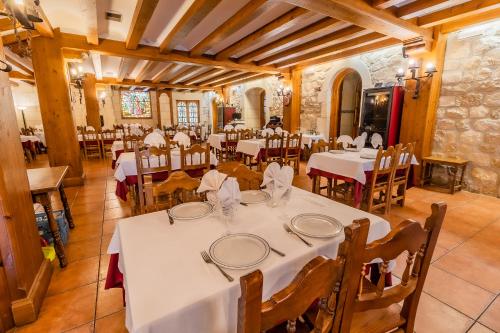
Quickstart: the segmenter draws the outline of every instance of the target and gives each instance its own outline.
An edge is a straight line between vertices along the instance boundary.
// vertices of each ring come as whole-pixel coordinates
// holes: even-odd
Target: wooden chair
[[[230,162],[225,162],[221,163],[217,166],[217,170],[228,175],[232,173],[236,169],[240,166],[243,165],[238,161],[228,161]]]
[[[420,297],[446,211],[446,203],[434,203],[431,208],[433,213],[426,219],[424,229],[417,221],[405,220],[396,227],[385,237],[375,241],[358,250],[353,252],[345,266],[345,270],[338,301],[345,305],[343,309],[337,309],[332,332],[348,333],[382,333],[388,332],[413,333],[417,309]],[[399,257],[405,251],[407,255],[406,265],[399,284],[389,288],[385,288],[385,275],[391,273],[387,271],[389,261]],[[383,261],[380,265],[380,276],[376,284],[370,282],[365,276],[365,265],[378,257]],[[398,303],[403,302],[402,308]]]
[[[299,173],[300,163],[301,150],[302,134],[289,134],[286,139],[286,144],[284,145],[283,156],[283,165],[289,165],[293,163],[293,167],[297,175]]]
[[[313,259],[305,266],[301,270],[289,285],[272,296],[269,300],[262,302],[263,274],[258,270],[240,278],[241,296],[238,302],[238,333],[258,333],[266,331],[275,332],[296,332],[296,319],[302,316],[309,318],[313,324],[315,333],[337,332],[331,330],[333,322],[333,315],[337,312],[341,312],[344,303],[337,302],[346,264],[351,264],[350,258],[357,249],[363,249],[366,244],[369,225],[369,219],[355,221],[344,229],[345,239],[339,248],[336,260],[330,259],[320,256]],[[317,305],[317,311],[311,311],[311,305]],[[309,328],[306,332],[313,332]]]
[[[84,155],[86,159],[90,157],[96,157],[101,158],[101,141],[99,137],[98,132],[94,130],[87,130],[84,128],[82,133],[82,137],[83,145]]]
[[[282,165],[283,157],[283,137],[278,134],[274,134],[272,135],[267,135],[265,139],[265,147],[260,157],[260,169],[263,170],[265,169],[263,165],[264,163],[267,165],[273,162],[276,162]]]
[[[329,138],[329,150],[342,150],[343,148],[342,143],[336,141],[338,140],[334,137],[330,137],[332,138]]]
[[[259,190],[263,180],[263,173],[251,170],[247,166],[240,164],[237,168],[233,169],[233,171],[229,173],[228,172],[228,176],[237,178],[238,183],[241,191],[250,190]]]
[[[182,203],[196,201],[205,201],[205,194],[196,193],[196,189],[200,186],[201,181],[198,179],[192,178],[186,173],[182,171],[175,171],[164,181],[157,183],[153,183],[151,175],[145,176],[144,191],[145,189],[145,198],[146,204],[144,208],[145,212],[151,212],[171,208],[176,205]]]
[[[165,131],[165,137],[169,137],[171,139],[175,136],[176,132],[175,128],[171,127],[172,128],[167,128]]]
[[[135,146],[139,145],[139,146],[143,145],[145,135],[124,135],[123,137],[124,147],[124,151],[126,152],[130,152],[135,151]]]
[[[145,206],[144,177],[147,175],[151,175],[151,180],[165,180],[171,172],[172,168],[170,150],[169,146],[158,148],[153,146],[141,150],[140,146],[135,144],[134,149],[136,162],[139,203],[140,212],[145,214]]]
[[[106,158],[108,153],[112,155],[112,150],[111,150],[113,143],[116,139],[116,131],[115,129],[113,130],[102,130],[100,134],[101,134],[101,142],[102,150],[104,158]]]
[[[391,145],[385,152],[381,146],[379,149],[374,164],[374,168],[365,188],[365,202],[367,206],[367,211],[370,212],[384,207],[384,213],[387,214],[390,212],[392,194],[391,196],[393,178],[396,164],[396,150]],[[373,197],[378,194],[378,198]]]
[[[319,141],[313,143],[311,149],[312,153],[315,154],[313,153],[327,152],[330,148],[329,143],[322,139],[317,140]]]
[[[210,146],[208,143],[204,148],[200,145],[196,144],[189,148],[185,148],[182,144],[180,147],[181,163],[181,170],[185,171],[189,176],[196,178],[201,178],[206,172],[210,170]]]
[[[225,141],[221,143],[221,149],[222,147],[221,155],[222,159],[227,161],[228,160],[234,160],[236,157],[236,150],[239,138],[239,132],[233,129],[229,131],[225,131]]]
[[[254,134],[253,133],[252,129],[244,129],[239,131],[239,140],[247,140],[252,139]]]
[[[411,168],[411,163],[413,158],[414,150],[415,143],[409,143],[404,146],[399,143],[396,147],[396,161],[394,177],[392,187],[392,189],[396,188],[396,194],[394,197],[394,192],[391,192],[392,196],[391,203],[395,201],[402,207],[404,206],[406,195],[407,186],[409,177],[409,173]]]

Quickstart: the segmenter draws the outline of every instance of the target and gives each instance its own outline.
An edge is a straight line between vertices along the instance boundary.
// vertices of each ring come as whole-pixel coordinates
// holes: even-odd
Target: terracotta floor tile
[[[112,237],[112,234],[107,234],[102,237],[101,246],[101,253],[107,253],[107,250]]]
[[[481,288],[467,282],[457,277],[438,268],[431,266],[428,273],[425,284],[424,291],[438,299],[444,303],[458,310],[471,318],[477,319],[494,298],[493,294]]]
[[[97,287],[96,282],[95,283],[70,290],[66,292],[45,298],[41,308],[38,320],[34,323],[17,328],[15,332],[30,333],[58,333],[82,326],[93,321],[94,317]]]
[[[75,202],[77,204],[98,203],[102,202],[105,196],[104,197],[104,193],[101,195],[93,195],[83,196],[77,195]]]
[[[99,280],[101,280],[106,279],[109,262],[110,255],[109,255],[104,252],[103,252],[100,258],[99,276]]]
[[[128,207],[129,205],[129,203],[119,199],[111,199],[113,200],[109,200],[105,201],[105,209],[115,208],[122,207]]]
[[[425,293],[422,293],[417,312],[415,330],[416,332],[429,333],[465,333],[472,324],[473,320],[464,315],[429,295]]]
[[[101,214],[104,209],[104,203],[102,200],[101,202],[97,202],[84,204],[75,204],[71,207],[71,211],[74,216],[79,215],[89,214],[92,213],[96,213],[100,212]]]
[[[69,242],[74,242],[83,240],[91,238],[100,237],[102,233],[102,227],[101,223],[93,223],[89,224],[77,225],[75,222],[75,228],[70,231]]]
[[[114,192],[110,192],[106,193],[105,198],[106,201],[111,200],[115,200],[120,199],[120,198],[116,196],[115,192],[113,191]]]
[[[71,262],[87,258],[98,256],[100,255],[100,242],[101,240],[99,236],[94,238],[90,238],[85,240],[78,241],[74,241],[66,245],[65,250],[68,261]]]
[[[93,283],[97,281],[98,272],[99,256],[89,258],[70,263],[66,267],[62,269],[57,266],[54,270],[47,294],[52,295]]]
[[[476,322],[472,328],[467,332],[470,333],[494,333],[496,332],[492,330],[479,323]]]
[[[129,331],[125,327],[125,311],[123,310],[114,314],[104,317],[100,319],[96,320],[95,331],[97,333],[126,333]]]
[[[115,227],[116,223],[121,219],[113,219],[109,220],[105,220],[103,223],[103,235],[113,234]]]
[[[86,324],[69,330],[62,333],[93,333],[94,331],[94,321],[91,322]]]
[[[106,209],[104,212],[104,220],[112,219],[117,218],[122,218],[131,216],[131,211],[130,206],[126,206],[128,207],[121,207]]]
[[[97,298],[96,319],[98,319],[112,314],[124,309],[123,298],[123,290],[120,288],[113,288],[106,290],[104,288],[105,283],[104,280],[99,282],[99,286]]]
[[[494,302],[490,305],[483,315],[480,317],[479,322],[491,329],[497,332],[500,332],[500,298],[498,295]]]

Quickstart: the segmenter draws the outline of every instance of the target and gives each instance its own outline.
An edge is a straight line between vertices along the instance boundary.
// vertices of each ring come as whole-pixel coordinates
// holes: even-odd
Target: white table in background
[[[121,220],[117,225],[108,249],[109,254],[119,253],[119,269],[123,272],[126,303],[126,326],[130,333],[184,332],[203,333],[236,332],[237,318],[237,301],[240,295],[239,277],[259,268],[264,274],[264,298],[268,297],[290,283],[292,279],[307,262],[318,255],[336,257],[339,244],[343,241],[343,234],[331,239],[307,239],[315,245],[309,248],[295,237],[285,232],[282,225],[298,214],[305,213],[320,213],[335,217],[345,226],[360,218],[369,218],[371,223],[368,238],[369,242],[385,236],[390,230],[390,224],[381,218],[294,187],[289,201],[273,209],[264,204],[238,206],[235,216],[237,223],[232,231],[253,233],[264,238],[274,247],[287,254],[283,258],[271,252],[265,261],[253,269],[241,270],[226,270],[235,280],[230,284],[213,265],[207,265],[200,256],[200,251],[209,249],[210,244],[225,233],[225,226],[215,213],[209,217],[193,221],[178,221],[170,226],[166,213],[162,211]]]
[[[210,134],[207,140],[211,147],[214,147],[215,149],[222,150],[222,142],[225,142],[225,134],[223,133],[218,133],[216,134]]]
[[[302,133],[302,147],[300,148],[304,149],[306,145],[309,149],[310,148],[312,147],[312,143],[316,142],[321,139],[325,140],[324,139],[324,136],[321,134],[310,134]]]
[[[250,139],[248,140],[239,140],[236,148],[236,152],[237,152],[252,156],[253,158],[257,158],[258,155],[261,149],[265,148],[265,145],[266,139]]]

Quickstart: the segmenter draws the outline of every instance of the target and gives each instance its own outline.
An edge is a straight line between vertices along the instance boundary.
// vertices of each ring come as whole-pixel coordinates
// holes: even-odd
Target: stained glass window
[[[151,103],[150,96],[149,92],[139,91],[129,91],[121,90],[121,108],[122,118],[152,118]]]
[[[193,125],[199,123],[199,101],[193,100],[177,100],[177,108],[178,124],[183,124],[187,125],[189,124]]]
[[[188,103],[189,111],[189,122],[192,124],[197,124],[198,122],[198,103],[194,101],[192,101]]]
[[[179,101],[177,102],[178,120],[178,124],[186,124],[188,123],[187,118],[187,111],[186,102],[184,101]]]

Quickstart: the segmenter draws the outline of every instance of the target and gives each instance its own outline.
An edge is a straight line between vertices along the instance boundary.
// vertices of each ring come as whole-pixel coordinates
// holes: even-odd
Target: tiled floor
[[[475,333],[500,332],[500,199],[464,192],[448,195],[414,188],[409,191],[405,208],[395,207],[387,218],[393,225],[408,217],[421,221],[430,213],[430,203],[442,200],[448,203],[448,211],[420,302],[417,316],[416,331],[420,333],[455,333],[466,332]],[[62,271],[57,265],[37,322],[17,329],[14,332],[126,332],[124,325],[125,314],[122,305],[121,290],[103,290],[109,257],[105,253],[116,221],[130,214],[130,208],[114,196],[115,183],[109,161],[85,162],[86,183],[81,188],[67,188],[67,194],[71,204],[76,227],[71,233],[69,243],[66,248],[70,264]],[[302,173],[295,178],[294,185],[310,190],[310,179]],[[32,166],[39,167],[47,163],[41,156]],[[399,265],[393,273],[400,277],[401,270]]]

